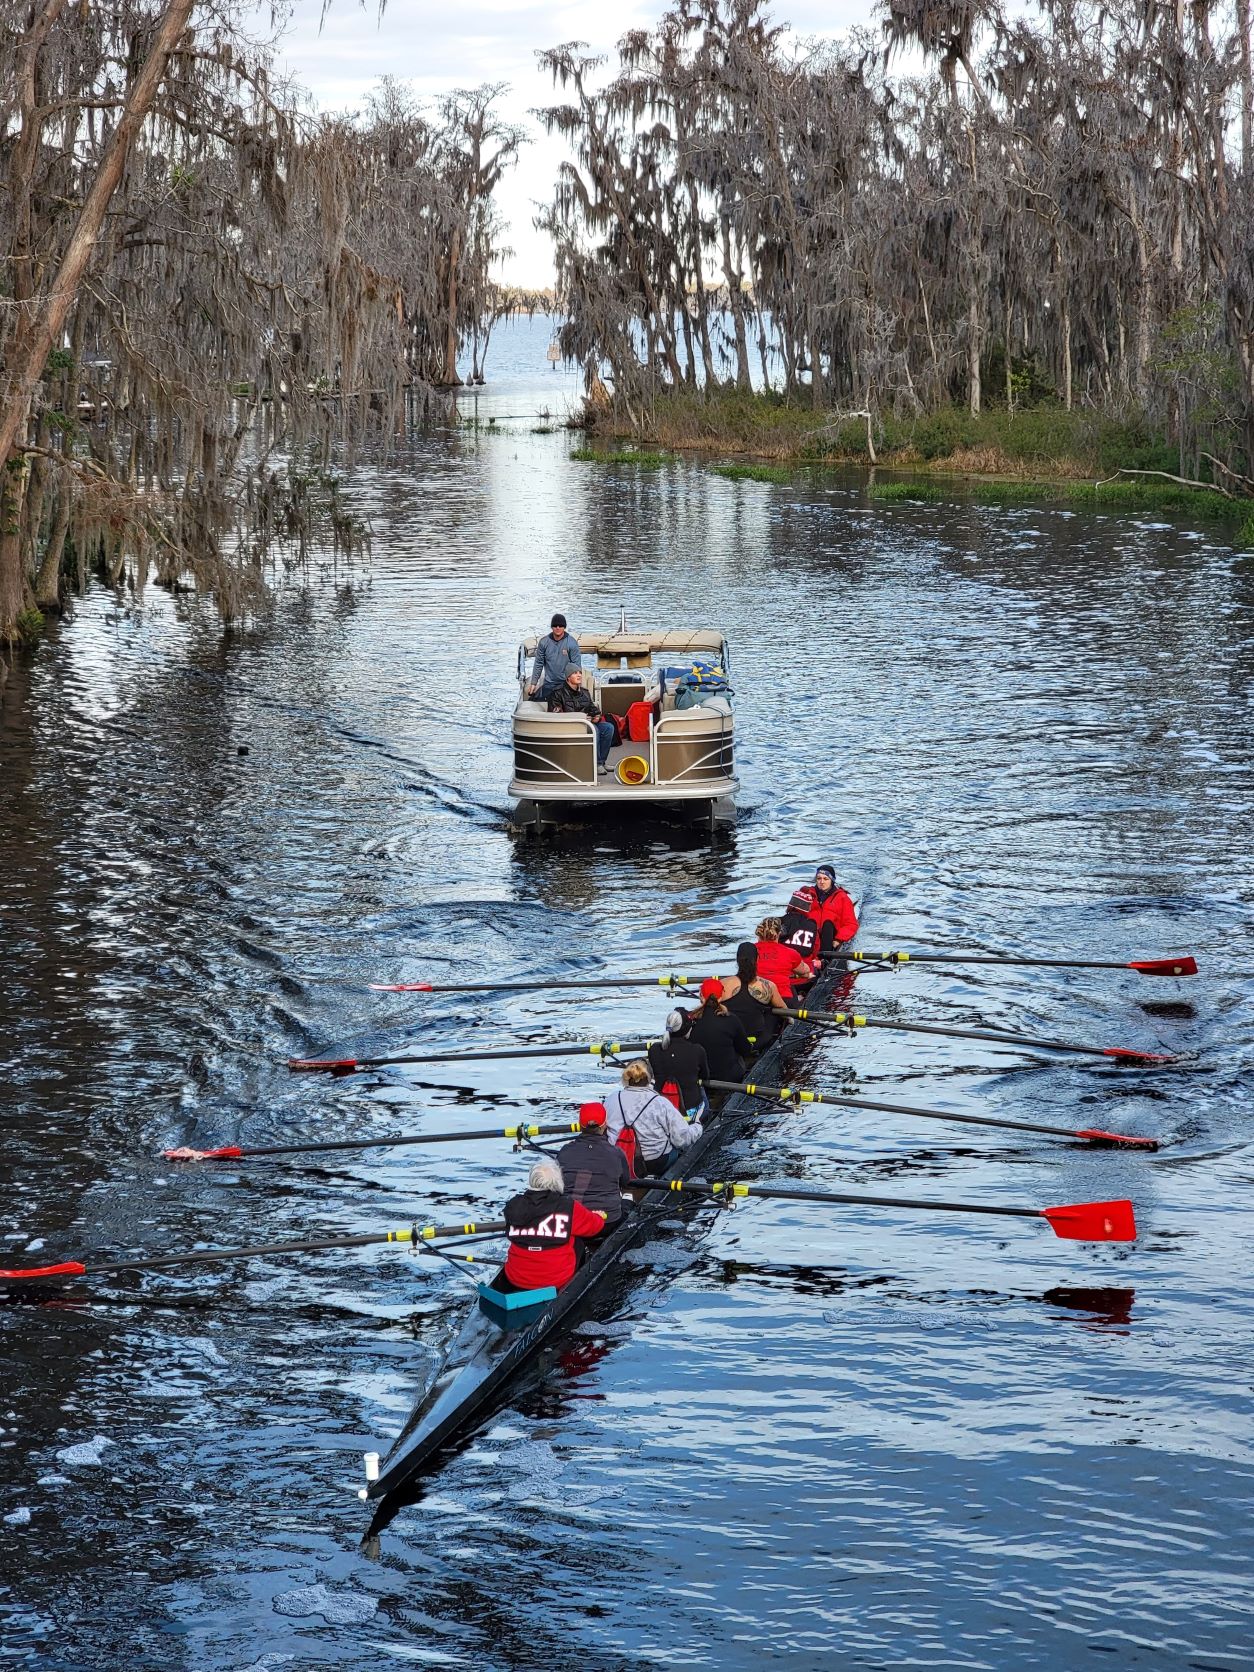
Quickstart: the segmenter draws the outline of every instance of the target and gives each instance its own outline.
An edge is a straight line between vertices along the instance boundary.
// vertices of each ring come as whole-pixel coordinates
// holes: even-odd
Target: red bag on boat
[[[641,1176],[637,1168],[638,1150],[637,1138],[634,1127],[624,1125],[615,1138],[615,1143],[627,1160],[631,1174],[633,1178]]]
[[[668,1080],[662,1084],[659,1090],[660,1094],[673,1104],[677,1110],[683,1111],[683,1105],[680,1087],[674,1080]]]

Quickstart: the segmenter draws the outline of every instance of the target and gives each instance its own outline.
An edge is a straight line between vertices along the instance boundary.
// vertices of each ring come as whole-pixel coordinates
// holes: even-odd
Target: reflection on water
[[[909,1664],[1241,1664],[1248,1654],[1251,1302],[1243,1203],[1249,1175],[1252,569],[1215,540],[1163,524],[1049,511],[871,505],[853,478],[733,483],[680,463],[641,474],[570,461],[570,436],[486,417],[556,405],[544,323],[500,335],[520,371],[478,398],[483,425],[430,435],[350,483],[376,534],[369,564],[292,576],[263,621],[226,636],[195,599],[94,594],[0,690],[0,908],[3,930],[0,1240],[5,1263],[371,1229],[500,1203],[526,1163],[505,1142],[368,1153],[301,1164],[174,1168],[161,1149],[551,1119],[617,1078],[593,1062],[441,1064],[332,1082],[288,1076],[281,1062],[344,1041],[362,1055],[487,1046],[547,1033],[587,1039],[659,1030],[666,994],[370,995],[370,980],[665,971],[681,955],[719,959],[820,860],[861,890],[877,942],[1109,956],[1197,950],[1205,975],[1152,990],[1118,974],[905,968],[858,978],[860,1010],[1189,1053],[1166,1072],[1044,1061],[979,1043],[878,1033],[827,1041],[810,1061],[813,1083],[976,1113],[1157,1134],[1159,1155],[1089,1151],[1008,1134],[919,1132],[866,1112],[768,1107],[732,1159],[744,1174],[1030,1206],[1132,1195],[1143,1234],[1135,1249],[1059,1242],[1041,1225],[760,1202],[694,1221],[628,1273],[607,1317],[436,1477],[364,1556],[359,1454],[399,1428],[462,1303],[456,1276],[397,1250],[164,1273],[0,1309],[0,1661],[56,1669],[445,1665],[585,1667]],[[620,601],[633,622],[694,621],[727,629],[735,667],[744,815],[730,835],[594,823],[538,845],[510,834],[506,801],[514,646],[560,606],[576,627],[615,621]]]

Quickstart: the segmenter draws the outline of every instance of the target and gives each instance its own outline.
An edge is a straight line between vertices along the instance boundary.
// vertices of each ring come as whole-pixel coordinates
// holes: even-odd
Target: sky
[[[499,108],[504,118],[525,128],[531,142],[523,148],[519,164],[499,189],[499,203],[510,228],[506,240],[515,250],[501,272],[506,281],[539,288],[553,283],[550,241],[531,226],[537,202],[546,201],[565,149],[559,141],[549,139],[528,111],[558,101],[536,64],[535,51],[573,40],[585,41],[593,52],[612,54],[617,40],[631,28],[650,28],[665,8],[665,0],[573,0],[548,4],[538,0],[388,0],[381,17],[373,0],[331,0],[324,19],[322,0],[290,0],[290,21],[279,45],[279,62],[326,112],[356,109],[381,77],[389,74],[411,83],[419,98],[493,81],[510,84]],[[873,0],[780,0],[773,15],[800,36],[832,36],[872,19]],[[268,22],[269,5],[258,11]]]

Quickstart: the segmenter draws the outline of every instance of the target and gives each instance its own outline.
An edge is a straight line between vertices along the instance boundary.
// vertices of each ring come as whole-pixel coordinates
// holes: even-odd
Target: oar
[[[163,1159],[177,1161],[200,1161],[210,1159],[240,1159],[343,1150],[361,1150],[414,1145],[483,1140],[498,1138],[519,1139],[580,1132],[581,1128],[578,1120],[564,1124],[542,1125],[535,1124],[456,1132],[417,1134],[395,1134],[372,1138],[327,1140],[310,1143],[245,1147],[233,1145],[207,1150],[199,1150],[187,1147],[163,1151]]]
[[[347,1249],[387,1243],[403,1243],[418,1248],[436,1238],[474,1236],[504,1231],[504,1221],[443,1226],[412,1226],[405,1230],[369,1233],[328,1239],[292,1241],[227,1249],[193,1250],[176,1254],[106,1262],[89,1266],[75,1261],[34,1268],[0,1269],[0,1281],[42,1279],[66,1276],[101,1276],[119,1272],[162,1269],[183,1264],[224,1262],[270,1256]]]
[[[1129,960],[1109,961],[1075,958],[1015,957],[941,953],[921,953],[902,951],[874,952],[860,951],[822,952],[818,956],[843,962],[884,963],[895,965],[905,963],[960,963],[964,964],[1122,970],[1129,969],[1146,976],[1180,977],[1196,975],[1198,970],[1195,958],[1191,955],[1148,960]]]
[[[1019,1034],[1002,1030],[959,1028],[938,1025],[874,1019],[863,1015],[842,1012],[826,1013],[803,1009],[793,1009],[786,1012],[790,1017],[806,1020],[821,1026],[836,1026],[849,1029],[866,1027],[989,1041],[1004,1044],[1107,1057],[1125,1061],[1148,1062],[1175,1062],[1175,1055],[1146,1052],[1129,1048],[1092,1046],[1072,1042]]]
[[[360,1059],[289,1059],[287,1065],[292,1072],[328,1072],[337,1076],[350,1074],[363,1069],[394,1065],[465,1062],[591,1055],[604,1059],[627,1053],[645,1053],[652,1041],[622,1043],[606,1041],[589,1044],[552,1045],[534,1047],[509,1047],[467,1052],[431,1052],[409,1055]]]
[[[890,1113],[908,1117],[947,1122],[995,1127],[1099,1144],[1156,1150],[1159,1146],[1156,1139],[1122,1135],[1098,1129],[1073,1130],[1051,1125],[923,1108],[910,1105],[830,1094],[823,1094],[792,1087],[771,1087],[748,1083],[727,1082],[712,1079],[705,1083],[712,1089],[790,1102],[823,1104]]]
[[[666,975],[633,975],[560,979],[548,978],[503,982],[451,983],[412,982],[406,983],[369,983],[369,991],[395,993],[481,993],[605,989],[618,987],[655,986],[671,989],[698,987],[708,977],[701,975],[688,976],[671,973]]]
[[[768,1187],[734,1181],[708,1183],[646,1178],[632,1181],[631,1188],[653,1188],[726,1198],[754,1195],[762,1198],[831,1204],[869,1205],[905,1210],[940,1211],[1045,1219],[1058,1237],[1084,1241],[1132,1241],[1137,1236],[1132,1203],[1127,1200],[1083,1203],[1039,1209],[823,1191],[817,1192]]]

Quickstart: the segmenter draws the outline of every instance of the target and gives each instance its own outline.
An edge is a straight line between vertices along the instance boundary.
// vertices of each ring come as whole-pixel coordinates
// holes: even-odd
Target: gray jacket
[[[581,654],[578,641],[567,631],[559,642],[549,634],[540,639],[538,643],[529,684],[536,685],[543,683],[563,684],[570,669],[581,668]]]

